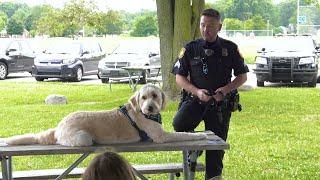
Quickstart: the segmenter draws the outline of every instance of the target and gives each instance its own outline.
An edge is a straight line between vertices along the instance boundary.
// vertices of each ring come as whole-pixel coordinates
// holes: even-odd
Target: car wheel
[[[6,79],[6,78],[8,74],[8,69],[6,64],[2,62],[0,62],[0,80],[2,80]]]
[[[80,82],[82,80],[83,72],[81,67],[79,66],[77,66],[76,71],[76,75],[74,79],[75,82]]]
[[[45,78],[41,77],[35,77],[36,81],[44,81]]]
[[[308,87],[316,87],[317,81],[317,77],[315,76],[310,83],[309,81],[308,83]]]
[[[109,82],[109,78],[103,78],[101,79],[102,83],[108,83]]]
[[[317,83],[320,83],[320,76],[318,76],[317,81]]]
[[[257,86],[260,87],[264,87],[264,81],[257,81]]]
[[[8,68],[6,64],[2,62],[0,62],[0,80],[6,79],[8,74]]]

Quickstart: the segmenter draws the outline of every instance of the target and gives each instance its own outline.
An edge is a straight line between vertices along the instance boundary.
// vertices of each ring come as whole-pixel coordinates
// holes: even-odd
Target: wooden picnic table
[[[190,172],[187,160],[187,151],[204,150],[221,150],[228,149],[229,145],[223,140],[219,137],[215,135],[209,135],[211,139],[207,140],[183,141],[177,142],[163,143],[145,142],[129,143],[117,144],[97,145],[86,147],[70,147],[58,145],[30,145],[8,146],[4,146],[0,147],[0,155],[2,170],[2,179],[7,180],[13,179],[12,174],[12,157],[15,156],[45,155],[72,154],[83,154],[72,164],[58,177],[55,179],[61,179],[66,176],[84,160],[88,156],[93,153],[98,153],[107,151],[122,152],[143,152],[166,151],[183,151],[183,157],[184,179],[186,180],[194,178],[194,174],[190,176]],[[138,173],[137,175],[142,179],[146,179],[143,175]]]

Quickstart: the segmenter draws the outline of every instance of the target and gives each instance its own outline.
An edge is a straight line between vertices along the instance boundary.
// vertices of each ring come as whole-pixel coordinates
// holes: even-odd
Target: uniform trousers
[[[231,115],[231,111],[226,109],[222,109],[222,122],[218,117],[218,113],[216,109],[211,105],[207,105],[196,100],[192,99],[185,101],[181,103],[177,113],[173,121],[173,126],[176,132],[189,132],[193,131],[199,124],[203,119],[205,126],[205,130],[209,130],[213,131],[216,135],[220,137],[226,141],[228,132],[230,119]],[[224,150],[207,150],[205,159],[206,163],[206,177],[207,179],[211,178],[215,176],[221,176],[223,167],[223,162]]]

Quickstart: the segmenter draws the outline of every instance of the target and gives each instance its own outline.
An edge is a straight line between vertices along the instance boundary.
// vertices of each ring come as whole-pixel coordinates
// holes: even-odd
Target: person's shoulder
[[[222,45],[227,47],[228,49],[228,47],[231,48],[237,48],[237,44],[230,40],[229,40],[219,37],[219,39]]]

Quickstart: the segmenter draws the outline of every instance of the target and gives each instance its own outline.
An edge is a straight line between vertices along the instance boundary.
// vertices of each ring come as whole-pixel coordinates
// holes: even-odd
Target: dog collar
[[[161,115],[160,113],[156,114],[153,114],[147,115],[141,112],[144,116],[144,117],[148,119],[156,122],[160,124],[162,124]]]

